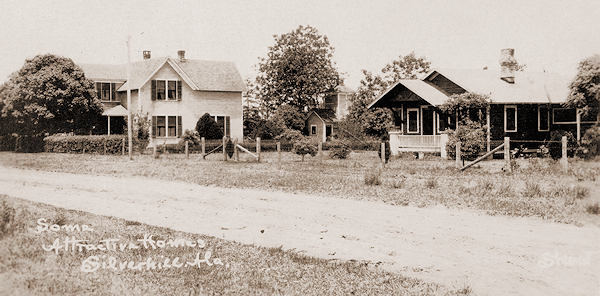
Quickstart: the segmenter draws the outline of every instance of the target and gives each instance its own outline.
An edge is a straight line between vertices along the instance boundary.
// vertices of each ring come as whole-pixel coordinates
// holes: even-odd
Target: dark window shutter
[[[182,81],[177,81],[177,100],[180,101],[182,100]]]
[[[152,116],[152,136],[155,137],[156,137],[157,131],[157,118],[156,116]]]
[[[225,116],[225,127],[226,131],[225,135],[229,137],[230,135],[230,116]]]
[[[115,83],[111,83],[110,85],[111,89],[111,101],[116,101],[116,85]]]
[[[177,136],[180,137],[182,136],[182,116],[177,116]]]
[[[156,100],[156,80],[152,80],[151,83],[151,98],[152,100]]]

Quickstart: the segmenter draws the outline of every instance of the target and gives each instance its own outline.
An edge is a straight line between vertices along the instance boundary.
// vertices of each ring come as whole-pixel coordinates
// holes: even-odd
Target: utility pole
[[[129,34],[127,37],[127,86],[128,84],[127,91],[127,99],[128,121],[127,123],[128,127],[128,140],[129,160],[132,161],[132,120],[131,107],[132,109],[131,102],[131,90],[132,84],[130,79],[131,71],[130,48],[131,37]]]

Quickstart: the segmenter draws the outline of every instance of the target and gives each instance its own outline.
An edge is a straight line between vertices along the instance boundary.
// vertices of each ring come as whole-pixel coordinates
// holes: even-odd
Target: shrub
[[[587,129],[582,139],[582,156],[588,159],[596,156],[600,154],[600,125],[595,125]]]
[[[312,156],[316,156],[317,152],[317,144],[315,140],[309,137],[302,137],[302,138],[294,142],[292,152],[294,153],[302,156],[302,161],[304,161],[304,156],[308,154]]]
[[[43,139],[44,145],[44,151],[56,153],[80,153],[117,154],[121,154],[123,150],[123,139],[125,139],[125,145],[128,146],[127,138],[122,135],[104,135],[82,136],[53,135]]]
[[[300,140],[304,137],[300,131],[292,129],[286,129],[274,138],[277,140],[285,140],[295,142]]]
[[[44,136],[18,136],[16,142],[14,151],[20,153],[36,153],[44,151]]]
[[[548,145],[549,153],[552,158],[556,160],[562,157],[562,137],[565,136],[567,137],[568,156],[573,156],[573,152],[571,151],[576,145],[576,139],[572,132],[561,130],[556,131],[551,131],[550,142]]]
[[[0,151],[15,151],[16,137],[12,135],[7,135],[3,136],[0,136]]]
[[[198,121],[196,127],[196,131],[198,132],[198,136],[207,139],[223,139],[223,132],[222,130],[214,119],[209,113],[205,113]]]
[[[330,154],[329,152],[329,157],[333,159],[346,159],[351,152],[352,151],[349,146],[346,142],[337,140],[334,140],[329,143],[328,143]]]
[[[365,184],[369,186],[373,186],[380,185],[381,183],[380,177],[381,175],[381,171],[377,170],[378,171],[371,171],[366,173],[364,179]]]
[[[477,157],[480,151],[486,147],[486,126],[474,121],[466,120],[463,124],[458,126],[457,130],[450,130],[448,136],[448,140],[446,148],[448,159],[456,159],[456,143],[461,141],[461,154],[466,159],[473,159]]]
[[[587,212],[591,214],[596,214],[594,215],[600,214],[600,207],[599,203],[595,203],[595,204],[587,206]]]

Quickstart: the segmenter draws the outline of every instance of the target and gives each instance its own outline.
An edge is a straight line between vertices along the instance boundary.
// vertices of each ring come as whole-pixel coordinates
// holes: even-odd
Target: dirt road
[[[182,183],[134,178],[125,179],[102,176],[76,175],[21,170],[0,166],[0,193],[62,207],[118,217],[187,232],[200,233],[248,244],[277,246],[328,259],[365,260],[391,271],[457,288],[470,286],[477,295],[600,295],[600,228],[595,226],[580,227],[549,222],[533,218],[492,217],[476,211],[453,210],[442,207],[424,208],[391,206],[380,203],[265,191],[215,188]]]

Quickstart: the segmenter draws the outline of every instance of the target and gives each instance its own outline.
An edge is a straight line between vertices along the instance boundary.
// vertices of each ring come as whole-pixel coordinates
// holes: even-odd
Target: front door
[[[422,115],[423,117],[422,123],[423,127],[423,135],[434,135],[434,110],[432,109],[423,109]]]

